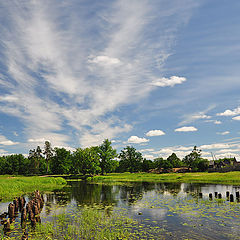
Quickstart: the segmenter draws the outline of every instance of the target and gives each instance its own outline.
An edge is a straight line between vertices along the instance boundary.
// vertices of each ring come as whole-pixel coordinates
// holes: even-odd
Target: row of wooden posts
[[[37,190],[34,192],[34,196],[32,200],[31,200],[26,204],[26,201],[24,197],[15,198],[12,203],[11,202],[8,206],[8,212],[4,212],[4,213],[0,215],[0,218],[4,220],[1,221],[4,227],[4,232],[7,232],[11,230],[11,224],[15,219],[20,210],[21,214],[21,221],[22,227],[25,225],[27,220],[29,219],[31,223],[32,226],[35,226],[36,222],[40,222],[40,216],[39,216],[44,204],[44,199],[42,194]],[[28,238],[24,238],[22,239],[26,239]]]
[[[231,201],[229,202],[234,202],[234,194],[230,194],[229,190],[228,192],[227,190],[226,195],[227,200]],[[217,192],[214,192],[214,197],[218,199],[222,199],[222,194]],[[237,201],[239,202],[240,198],[239,192],[236,192],[235,195]],[[213,198],[213,193],[209,193],[209,199],[212,200]],[[201,193],[199,193],[199,197],[202,198],[203,196],[203,194]]]

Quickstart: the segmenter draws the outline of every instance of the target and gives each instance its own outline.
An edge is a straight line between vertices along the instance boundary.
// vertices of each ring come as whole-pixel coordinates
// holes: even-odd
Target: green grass
[[[174,182],[197,183],[204,183],[227,184],[233,184],[237,185],[240,184],[240,174],[239,170],[234,172],[220,173],[208,173],[204,172],[188,173],[169,173],[163,174],[141,173],[115,173],[109,174],[102,176],[95,176],[88,179],[96,182],[133,182]]]
[[[66,180],[62,179],[64,178],[44,177],[35,176],[33,177],[13,176],[7,175],[0,175],[0,199],[5,200],[11,200],[15,197],[17,197],[27,193],[30,193],[38,189],[38,190],[43,191],[50,191],[55,189],[59,189],[62,186],[66,185]]]

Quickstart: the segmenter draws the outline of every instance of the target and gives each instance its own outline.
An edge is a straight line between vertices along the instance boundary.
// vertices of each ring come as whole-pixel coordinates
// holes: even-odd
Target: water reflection
[[[197,238],[210,239],[233,239],[240,234],[240,204],[236,203],[236,196],[240,190],[240,186],[205,184],[167,183],[146,183],[96,184],[80,181],[69,181],[65,188],[44,194],[44,199],[45,203],[41,213],[42,222],[51,221],[52,217],[64,211],[68,212],[75,211],[81,211],[81,207],[84,205],[90,206],[97,205],[104,207],[109,206],[106,211],[109,216],[113,210],[118,208],[125,209],[127,215],[138,221],[140,226],[147,231],[148,227],[159,229],[160,228],[163,235],[167,239],[180,239],[189,238],[193,239]],[[7,210],[8,203],[1,203],[0,206],[1,213]],[[231,193],[234,197],[235,204],[229,203]],[[27,201],[31,200],[31,196],[25,196]],[[209,194],[212,194],[212,199],[209,200]],[[17,216],[15,225],[19,223]],[[217,199],[220,193],[222,199]],[[217,192],[217,198],[214,196]]]

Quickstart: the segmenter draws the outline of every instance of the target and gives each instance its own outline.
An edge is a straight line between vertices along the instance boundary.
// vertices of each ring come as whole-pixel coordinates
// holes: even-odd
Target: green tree
[[[177,156],[175,153],[172,153],[167,159],[168,163],[169,161],[173,168],[174,166],[174,168],[181,167],[182,166],[182,162]]]
[[[154,159],[154,164],[155,168],[161,169],[161,168],[165,169],[169,169],[173,168],[173,166],[170,161],[166,160],[165,160],[161,157]]]
[[[192,169],[192,171],[205,171],[208,167],[208,160],[204,159],[201,158],[201,150],[197,149],[197,148],[195,145],[192,151],[192,152],[183,158],[183,163],[188,167]]]
[[[127,147],[123,149],[119,155],[120,160],[119,163],[119,170],[123,172],[123,171],[136,172],[141,171],[142,167],[143,158],[141,153],[136,151],[137,150],[133,147],[127,146]]]
[[[29,154],[28,158],[30,162],[30,173],[33,174],[37,174],[38,172],[37,165],[38,167],[38,160],[37,153],[35,149],[30,150],[32,149],[29,150]]]
[[[100,162],[101,171],[101,175],[102,175],[106,172],[111,172],[113,166],[112,165],[114,164],[113,160],[116,156],[117,157],[116,149],[113,149],[111,145],[111,142],[107,139],[105,139],[101,145],[97,147],[97,151],[99,156]]]
[[[100,172],[101,171],[99,159],[99,156],[96,150],[96,147],[92,147],[83,149],[80,148],[76,149],[76,150],[73,154],[73,165],[77,173],[81,173],[85,175],[88,174],[95,174]]]
[[[51,146],[51,143],[49,141],[45,141],[44,149],[44,153],[47,165],[46,168],[47,166],[46,170],[48,174],[49,172],[49,163],[51,159],[53,156],[53,150]]]
[[[69,173],[71,166],[71,155],[70,151],[68,151],[64,148],[55,148],[54,151],[55,153],[53,157],[52,156],[51,167],[51,172],[55,174],[65,174]]]
[[[143,159],[142,167],[142,171],[146,172],[149,171],[149,170],[154,168],[154,164],[153,161],[145,159]]]

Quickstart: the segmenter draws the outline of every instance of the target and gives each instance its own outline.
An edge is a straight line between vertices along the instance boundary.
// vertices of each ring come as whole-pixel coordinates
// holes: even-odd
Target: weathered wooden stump
[[[19,197],[18,201],[19,199],[19,207],[21,211],[25,206],[26,201],[24,197]]]
[[[38,215],[39,214],[39,210],[37,205],[35,205],[37,204],[33,205],[33,211],[34,215]]]
[[[23,208],[21,212],[21,221],[22,223],[26,221],[27,219],[27,212],[26,208]]]
[[[13,203],[15,207],[15,213],[17,213],[19,208],[19,203],[18,198],[15,198],[13,201]]]
[[[15,210],[15,205],[11,203],[8,205],[8,215],[10,219],[14,218]]]
[[[236,192],[236,198],[240,199],[239,198],[239,192]]]
[[[228,199],[230,194],[228,190],[226,193],[226,196]]]

